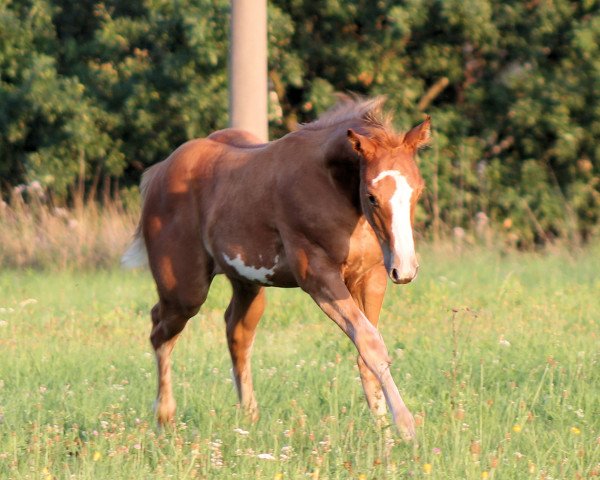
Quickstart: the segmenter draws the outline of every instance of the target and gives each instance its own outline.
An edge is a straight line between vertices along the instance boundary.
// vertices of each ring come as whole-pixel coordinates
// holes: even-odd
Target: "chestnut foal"
[[[207,138],[188,141],[144,174],[141,185],[143,208],[135,239],[123,258],[124,265],[135,266],[148,261],[157,286],[159,301],[151,310],[153,326],[151,336],[158,367],[157,419],[161,425],[172,421],[176,410],[171,385],[170,355],[181,331],[205,301],[213,276],[224,273],[232,284],[233,296],[225,314],[227,337],[240,404],[254,420],[258,413],[251,375],[250,356],[256,328],[265,307],[265,287],[301,287],[354,343],[358,351],[358,366],[368,404],[378,418],[386,414],[386,402],[404,439],[415,437],[414,421],[390,373],[390,358],[377,326],[387,282],[386,273],[396,285],[410,282],[418,272],[412,229],[415,206],[424,185],[414,158],[417,150],[428,142],[430,135],[430,118],[403,135],[395,134],[381,112],[382,98],[368,100],[346,99],[316,120],[273,142],[262,144],[249,133],[231,129],[216,132]]]

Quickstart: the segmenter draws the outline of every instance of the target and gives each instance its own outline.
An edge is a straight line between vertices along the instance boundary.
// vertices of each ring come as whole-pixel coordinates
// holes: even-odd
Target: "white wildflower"
[[[272,454],[268,453],[260,453],[262,454],[258,454],[257,457],[258,459],[267,460],[276,460],[276,459]]]
[[[287,461],[292,455],[293,451],[293,447],[290,445],[286,445],[281,448],[280,455],[280,461]]]
[[[221,448],[222,440],[218,439],[209,443],[211,452],[210,457],[211,465],[216,468],[220,468],[224,466],[223,456]]]

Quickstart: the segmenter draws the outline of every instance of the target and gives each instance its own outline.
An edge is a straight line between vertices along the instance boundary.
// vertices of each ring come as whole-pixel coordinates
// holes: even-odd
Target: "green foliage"
[[[0,22],[7,27],[0,30],[0,98],[2,102],[0,113],[0,174],[10,184],[36,179],[51,187],[56,195],[64,197],[68,188],[81,176],[89,181],[100,175],[119,177],[131,171],[137,171],[164,158],[173,147],[190,138],[205,135],[226,125],[227,97],[226,88],[227,2],[203,1],[92,2],[32,0],[28,2],[3,3],[0,12]]]
[[[434,236],[458,226],[471,227],[478,212],[503,225],[524,246],[555,238],[586,239],[598,229],[600,200],[600,5],[593,1],[406,0],[402,2],[387,0],[270,0],[268,14],[271,135],[277,138],[299,122],[310,121],[332,104],[332,92],[349,90],[367,95],[387,94],[389,108],[396,113],[398,128],[407,129],[427,113],[432,116],[435,130],[433,149],[423,154],[422,166],[429,188],[418,218],[422,227],[433,227]],[[130,2],[83,0],[11,0],[0,4],[0,172],[5,186],[38,179],[64,199],[69,187],[83,180],[94,187],[100,177],[121,178],[121,184],[135,185],[143,168],[163,158],[184,141],[227,125],[228,0],[134,0]]]

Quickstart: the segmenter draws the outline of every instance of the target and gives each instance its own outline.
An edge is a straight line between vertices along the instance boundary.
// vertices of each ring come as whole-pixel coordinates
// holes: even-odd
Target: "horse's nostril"
[[[392,277],[393,280],[397,282],[399,279],[398,272],[396,268],[393,268],[391,273]]]

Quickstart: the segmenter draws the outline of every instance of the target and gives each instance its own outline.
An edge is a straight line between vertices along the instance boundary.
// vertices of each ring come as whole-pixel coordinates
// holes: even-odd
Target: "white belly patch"
[[[275,268],[279,260],[279,256],[275,257],[273,266],[271,268],[261,267],[256,267],[245,264],[240,254],[239,254],[234,258],[229,257],[226,253],[222,255],[226,263],[233,268],[242,277],[246,279],[268,285],[272,285],[272,282],[267,278],[275,274]]]

